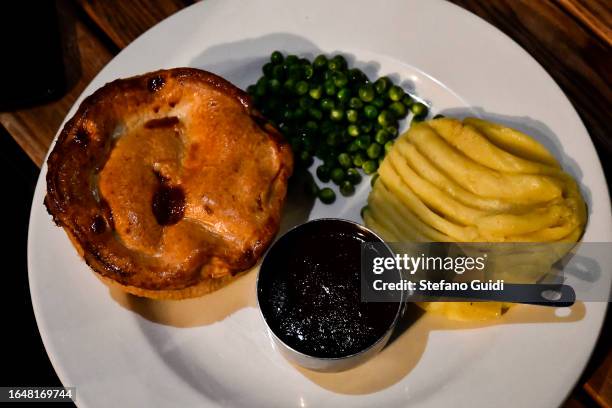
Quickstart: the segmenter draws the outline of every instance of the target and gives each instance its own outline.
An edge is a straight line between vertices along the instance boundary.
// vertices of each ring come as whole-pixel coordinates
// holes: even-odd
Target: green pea
[[[408,108],[410,108],[414,102],[411,96],[407,94],[405,94],[402,99],[401,102]]]
[[[309,65],[303,65],[302,69],[303,71],[303,75],[305,79],[310,79],[313,77],[314,73],[314,69],[312,65],[308,64]]]
[[[313,162],[313,158],[310,152],[304,150],[300,152],[299,157],[300,163],[305,167],[309,167]]]
[[[294,80],[290,78],[286,80],[283,85],[283,89],[288,93],[292,93],[294,88],[295,88],[295,80]]]
[[[396,129],[399,127],[399,123],[397,119],[395,117],[392,122],[386,127],[384,128],[387,130],[391,133],[392,130],[393,132],[393,128],[397,128]]]
[[[301,108],[307,110],[314,106],[314,102],[310,97],[306,96],[301,96],[298,102],[298,103]]]
[[[394,113],[397,118],[405,118],[407,115],[407,111],[406,107],[403,103],[399,102],[393,102],[389,105],[388,109]]]
[[[339,136],[337,132],[332,132],[328,134],[326,138],[326,143],[330,146],[337,146],[339,143]]]
[[[354,84],[359,84],[364,82],[367,78],[367,76],[361,70],[357,68],[353,68],[348,71],[348,77],[350,82]]]
[[[353,153],[357,152],[360,148],[356,140],[354,140],[348,145],[347,150],[349,153]]]
[[[297,108],[295,109],[294,109],[292,117],[294,120],[298,120],[304,118],[306,114],[306,112],[301,108]]]
[[[336,200],[336,196],[334,192],[331,188],[327,187],[324,188],[320,190],[319,191],[318,196],[321,201],[325,204],[331,204]]]
[[[391,85],[391,80],[387,77],[381,77],[375,81],[374,86],[375,90],[378,95],[384,95],[388,89]]]
[[[369,119],[373,119],[377,117],[378,115],[378,109],[373,105],[366,105],[364,108],[364,115]]]
[[[348,79],[346,75],[344,73],[340,72],[335,72],[333,76],[334,83],[336,87],[341,88],[345,87],[348,83]]]
[[[374,99],[375,93],[373,86],[370,84],[366,84],[364,85],[363,85],[359,88],[358,93],[360,99],[365,102],[370,102]]]
[[[330,170],[327,166],[323,165],[321,165],[317,167],[316,172],[317,177],[323,182],[326,183],[330,181]]]
[[[306,193],[312,196],[318,196],[319,191],[319,187],[315,181],[313,177],[309,177],[306,181],[305,185],[304,185]]]
[[[265,95],[268,86],[268,82],[266,78],[262,77],[257,81],[255,91],[255,95],[261,97]]]
[[[332,169],[337,166],[337,159],[334,152],[335,150],[332,148],[330,148],[330,152],[328,156],[324,158],[324,165],[330,169],[330,175],[331,173],[331,169]]]
[[[314,68],[317,69],[321,69],[327,66],[327,61],[328,63],[327,57],[324,55],[319,55],[314,59],[313,64]]]
[[[315,156],[319,158],[323,161],[325,161],[327,157],[331,156],[332,148],[325,143],[319,143],[316,150]],[[329,166],[325,166],[329,168],[331,167]]]
[[[263,74],[267,77],[272,77],[273,67],[274,69],[274,64],[270,62],[267,62],[269,63],[265,63],[262,67],[262,70]]]
[[[388,96],[390,100],[395,101],[399,101],[403,98],[404,94],[404,92],[402,88],[396,85],[394,85],[389,89],[388,94]]]
[[[345,58],[341,55],[337,55],[332,58],[338,63],[338,64],[341,70],[345,70],[346,69],[348,64]]]
[[[445,116],[441,114],[437,114],[432,118],[435,119],[445,118]]]
[[[376,106],[379,110],[380,109],[384,108],[385,104],[385,101],[380,97],[375,97],[373,101],[372,100],[372,105]]]
[[[343,169],[338,167],[337,167],[333,169],[332,168],[330,175],[331,180],[336,184],[339,185],[344,181],[345,177],[345,173]]]
[[[371,138],[369,135],[365,134],[366,135],[362,135],[357,138],[357,142],[359,146],[360,149],[365,150],[368,148],[371,143]]]
[[[331,119],[335,121],[339,121],[343,119],[344,115],[344,110],[340,108],[335,108],[330,111],[330,119]]]
[[[302,150],[312,153],[315,151],[316,145],[316,144],[312,137],[310,137],[306,134],[302,133],[300,137],[302,146]]]
[[[372,177],[370,183],[372,187],[373,187],[376,182],[377,181],[379,177],[379,173],[375,173]]]
[[[285,59],[285,64],[288,66],[297,64],[299,62],[299,58],[295,55],[288,55]]]
[[[377,116],[377,120],[380,125],[384,127],[391,125],[395,120],[393,113],[387,110],[384,110]]]
[[[337,91],[337,89],[335,85],[333,80],[329,79],[324,82],[324,88],[326,95],[331,96],[335,95]]]
[[[372,159],[378,158],[380,156],[382,149],[380,144],[376,143],[372,143],[367,149],[366,152],[367,156]]]
[[[351,157],[347,154],[349,153],[342,153],[338,155],[338,162],[343,168],[347,168],[351,167],[352,163]]]
[[[423,116],[413,116],[412,121],[411,119],[411,124],[416,123],[423,122],[424,118]]]
[[[318,126],[317,122],[310,120],[305,123],[305,128],[309,130],[311,132],[315,132],[318,130]]]
[[[341,142],[345,144],[353,140],[353,139],[348,133],[347,129],[346,128],[341,130]]]
[[[360,214],[362,219],[364,218],[364,214],[369,210],[369,208],[366,204],[366,206],[362,207],[360,211]]]
[[[308,111],[310,117],[316,120],[321,120],[323,116],[323,114],[321,110],[314,108],[310,108]]]
[[[383,145],[385,144],[388,139],[389,141],[390,136],[388,132],[384,129],[381,129],[377,131],[374,139],[378,144]]]
[[[424,117],[428,114],[428,110],[427,106],[420,102],[416,102],[418,103],[414,103],[411,107],[411,111],[414,115],[416,117]]]
[[[268,85],[269,88],[272,93],[278,93],[280,90],[282,86],[280,81],[278,79],[274,78],[273,78],[269,80]]]
[[[376,161],[372,160],[367,160],[369,161],[364,162],[362,166],[362,168],[366,174],[370,175],[374,173],[375,173],[378,168],[378,164]]]
[[[352,156],[353,164],[354,166],[358,167],[362,167],[363,163],[367,160],[365,155],[361,152],[357,152]]]
[[[385,128],[391,138],[393,138],[397,137],[398,133],[398,129],[397,126],[389,126]]]
[[[303,81],[298,81],[295,85],[295,92],[299,95],[304,95],[309,92],[309,87],[307,82],[302,80]]]
[[[360,99],[356,97],[352,97],[349,101],[349,107],[352,109],[360,109],[363,107],[363,103]]]
[[[321,109],[325,111],[330,111],[335,108],[335,104],[333,100],[328,98],[323,98],[321,101]]]
[[[332,132],[335,130],[336,126],[336,124],[330,120],[328,119],[324,119],[326,120],[323,120],[320,127],[321,127],[321,131],[323,134],[327,134]]]
[[[339,90],[336,95],[337,99],[343,104],[347,102],[350,98],[350,90],[347,88],[343,88]]]
[[[332,59],[328,61],[327,66],[328,70],[333,71],[337,71],[341,70],[341,68],[339,62],[333,58]]]
[[[319,100],[322,96],[323,90],[321,85],[315,85],[310,87],[309,93],[310,97],[316,100]]]
[[[262,114],[264,111],[266,115],[271,116],[271,117],[276,115],[280,109],[282,105],[279,99],[275,98],[267,98],[263,103],[262,110]]]
[[[329,70],[325,70],[323,74],[323,80],[325,81],[329,80],[333,80],[333,76],[334,72]]]
[[[283,65],[282,64],[280,65],[275,65],[272,70],[272,77],[280,80],[284,78],[285,73],[285,69]]]
[[[343,196],[349,196],[353,195],[355,191],[355,187],[354,186],[349,180],[345,180],[340,186],[340,191]]]
[[[354,123],[357,122],[358,118],[358,112],[354,109],[350,109],[346,111],[347,119],[350,123]]]
[[[362,133],[370,133],[373,129],[373,124],[370,122],[364,122],[360,124],[360,128]]]
[[[287,70],[287,75],[288,77],[297,81],[303,78],[303,70],[301,66],[299,65],[290,65]]]
[[[355,137],[359,136],[360,133],[358,125],[352,124],[347,127],[347,131],[348,133],[351,137]]]
[[[279,64],[283,62],[283,55],[280,51],[274,50],[276,51],[272,52],[270,59],[273,64]]]
[[[328,69],[332,71],[340,71],[346,68],[347,64],[345,58],[340,55],[337,55],[328,61]]]
[[[346,173],[347,173],[347,180],[352,183],[350,184],[356,185],[360,183],[362,179],[362,177],[358,170],[354,168],[349,168]]]
[[[393,141],[387,141],[384,146],[384,150],[385,154],[388,154],[393,146]]]

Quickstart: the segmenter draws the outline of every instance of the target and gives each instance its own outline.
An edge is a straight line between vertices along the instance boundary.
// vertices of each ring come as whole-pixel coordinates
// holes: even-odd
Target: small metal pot
[[[403,311],[405,303],[405,294],[401,292],[401,301],[397,302],[397,310],[394,318],[388,328],[375,342],[364,349],[350,355],[338,357],[320,357],[309,355],[294,349],[277,336],[266,317],[264,310],[261,306],[262,299],[260,297],[262,291],[260,286],[265,279],[260,279],[264,274],[269,273],[270,266],[266,264],[266,260],[283,241],[295,239],[296,235],[313,223],[329,223],[328,228],[340,227],[343,232],[352,231],[361,238],[365,237],[368,242],[384,242],[379,236],[369,229],[357,223],[347,220],[331,218],[313,220],[295,227],[287,232],[275,242],[267,252],[261,265],[257,279],[257,299],[260,312],[275,347],[288,360],[303,367],[313,370],[325,372],[335,372],[347,370],[365,362],[382,350],[389,340],[394,329]],[[389,254],[393,253],[389,247]]]

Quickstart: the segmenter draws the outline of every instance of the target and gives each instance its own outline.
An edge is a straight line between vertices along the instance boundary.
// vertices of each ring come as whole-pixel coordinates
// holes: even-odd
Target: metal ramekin
[[[262,274],[265,258],[270,252],[274,250],[275,245],[282,240],[289,234],[307,224],[319,222],[339,222],[349,224],[357,231],[364,232],[378,242],[386,242],[375,233],[369,229],[355,222],[337,218],[324,218],[310,221],[304,224],[301,224],[289,230],[274,243],[269,249],[265,256],[257,277],[256,288],[257,301],[260,314],[267,327],[269,335],[272,340],[275,347],[286,359],[298,365],[308,369],[324,372],[337,372],[347,370],[363,363],[381,351],[388,342],[397,323],[404,310],[406,295],[402,290],[396,314],[392,322],[383,335],[374,343],[368,347],[354,354],[346,356],[334,358],[322,358],[309,355],[296,350],[285,343],[276,335],[268,323],[260,305],[259,293],[260,285],[260,275]],[[394,252],[385,244],[391,254]]]

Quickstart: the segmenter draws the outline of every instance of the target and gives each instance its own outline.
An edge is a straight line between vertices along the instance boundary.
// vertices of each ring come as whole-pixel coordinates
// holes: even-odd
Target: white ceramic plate
[[[518,305],[496,324],[455,324],[433,316],[422,316],[376,358],[353,371],[337,374],[316,374],[292,367],[273,349],[255,305],[254,272],[208,297],[178,303],[137,300],[108,290],[80,259],[62,230],[54,226],[43,206],[46,166],[42,170],[33,201],[28,245],[30,289],[37,321],[49,357],[64,385],[77,387],[77,400],[80,407],[117,406],[199,406],[214,405],[264,407],[359,406],[475,407],[558,406],[570,391],[589,358],[605,315],[606,303],[581,303],[566,311]],[[475,114],[509,124],[532,134],[549,147],[580,183],[589,205],[590,218],[585,241],[612,241],[609,198],[602,170],[586,130],[566,97],[545,71],[521,48],[488,24],[458,7],[439,1],[348,2],[265,0],[208,0],[179,12],[142,35],[108,64],[85,90],[80,100],[108,81],[165,67],[192,66],[214,71],[243,88],[254,81],[265,58],[275,49],[312,56],[320,52],[340,51],[369,74],[389,74],[432,104],[434,110],[460,115]],[[288,204],[284,227],[304,219],[331,216],[359,220],[358,210],[365,203],[370,183],[364,182],[351,200],[339,199],[332,207],[317,203],[310,211]]]

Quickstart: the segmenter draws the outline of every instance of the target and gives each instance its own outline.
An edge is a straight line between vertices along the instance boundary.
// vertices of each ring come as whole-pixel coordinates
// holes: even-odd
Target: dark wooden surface
[[[120,49],[114,48],[103,38],[101,33],[85,17],[85,13],[80,10],[71,1],[61,2],[61,13],[66,24],[70,25],[67,31],[65,40],[69,43],[68,48],[77,51],[66,56],[65,66],[79,65],[78,78],[71,78],[71,86],[68,92],[57,101],[41,105],[9,112],[0,112],[0,123],[13,137],[35,164],[40,167],[50,144],[54,136],[68,111],[77,98],[92,79]]]
[[[592,32],[609,45],[612,45],[612,3],[608,0],[595,0],[585,1],[563,0],[558,0],[558,2],[568,13],[572,15],[582,24],[589,28]]]
[[[559,2],[542,0],[494,0],[490,1],[474,0],[453,0],[453,2],[475,13],[510,36],[534,57],[551,75],[567,95],[585,124],[595,144],[606,171],[609,187],[611,182],[612,168],[612,137],[609,126],[610,112],[612,105],[612,49],[609,43],[597,35],[573,15],[566,12]],[[596,4],[600,2],[572,0],[576,4]]]
[[[608,0],[451,0],[456,4],[476,14],[506,33],[524,48],[546,69],[565,92],[583,120],[595,144],[605,169],[609,186],[612,179],[612,137],[609,131],[610,112],[612,107],[612,89],[610,85],[612,68],[611,28],[612,16],[612,3]],[[40,167],[51,141],[67,112],[78,96],[99,70],[115,55],[143,32],[164,18],[190,4],[190,0],[58,0],[58,6],[72,35],[64,36],[70,50],[79,50],[67,56],[66,66],[79,67],[67,93],[58,100],[30,108],[0,113],[0,137],[7,137],[4,132],[8,133],[33,162]],[[597,405],[612,407],[612,354],[610,350],[610,321],[608,317],[603,335],[586,370],[565,406],[578,407]]]

